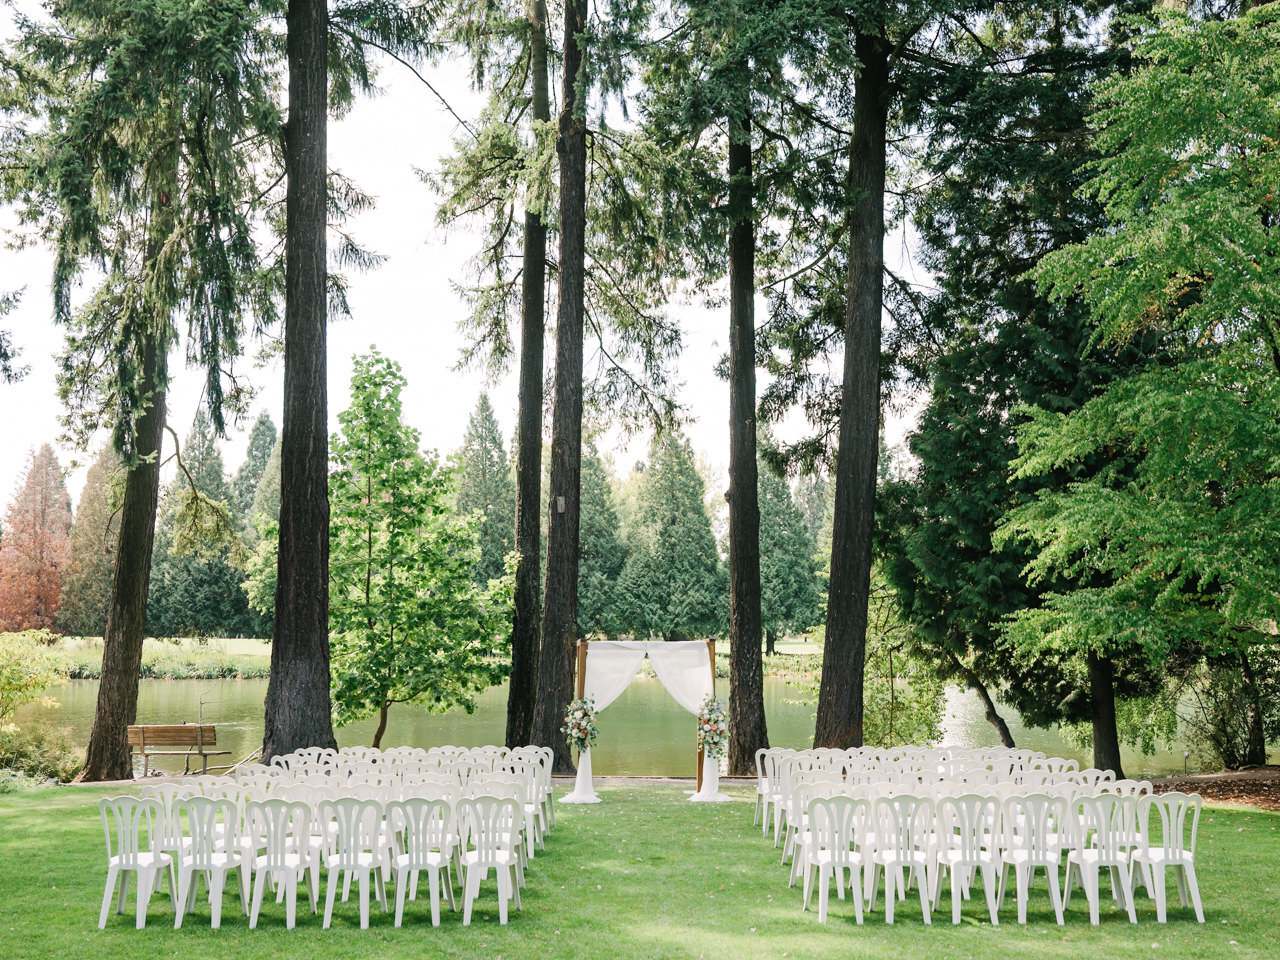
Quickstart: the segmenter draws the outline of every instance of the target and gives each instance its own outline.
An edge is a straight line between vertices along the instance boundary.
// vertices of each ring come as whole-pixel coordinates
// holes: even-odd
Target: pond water
[[[695,734],[693,717],[680,708],[656,679],[640,675],[614,704],[600,714],[600,735],[592,755],[594,772],[601,775],[692,776],[695,768]],[[137,716],[144,723],[215,722],[219,749],[230,749],[232,760],[244,759],[260,746],[267,680],[141,680]],[[448,744],[467,746],[501,743],[505,734],[506,685],[489,689],[479,697],[473,715],[460,709],[433,714],[420,707],[399,705],[392,707],[383,746],[410,745],[425,747]],[[70,681],[47,691],[62,705],[56,709],[28,706],[18,712],[18,723],[40,722],[66,729],[75,742],[87,743],[97,696],[97,681]],[[811,746],[814,707],[794,703],[800,692],[777,678],[764,678],[764,691],[770,744],[800,748]],[[997,745],[998,739],[973,693],[956,688],[949,691],[941,743],[968,747]],[[1056,730],[1029,729],[1017,723],[1011,710],[1005,713],[1017,745],[1078,759],[1083,767],[1091,764],[1091,755],[1065,740]],[[1128,749],[1123,755],[1127,775],[1182,772],[1182,746],[1177,745],[1150,757]],[[340,746],[369,743],[377,724],[372,720],[349,725],[336,732]],[[165,758],[160,768],[181,771],[184,761]],[[727,695],[727,680],[717,684],[720,695]]]

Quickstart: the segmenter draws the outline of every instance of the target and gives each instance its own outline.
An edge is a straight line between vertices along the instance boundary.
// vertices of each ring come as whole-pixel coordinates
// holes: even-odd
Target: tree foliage
[[[434,457],[420,452],[417,432],[402,422],[401,395],[405,382],[398,365],[375,352],[356,359],[352,382],[352,405],[339,415],[340,431],[332,439],[330,570],[331,588],[330,615],[335,721],[340,725],[377,713],[381,719],[373,743],[376,747],[385,731],[388,710],[394,703],[420,703],[435,711],[459,705],[473,710],[475,694],[504,678],[507,668],[503,653],[510,627],[511,578],[504,576],[477,587],[472,570],[480,558],[475,516],[460,517],[448,508],[454,492],[451,472]]]
[[[107,443],[100,450],[87,472],[70,530],[68,560],[63,582],[63,594],[58,615],[58,630],[76,636],[103,636],[114,573],[119,524],[118,514],[123,494],[123,471],[118,457]]]
[[[622,592],[619,582],[629,554],[620,534],[620,523],[609,480],[608,467],[597,452],[594,440],[588,439],[585,445],[581,471],[582,509],[580,532],[578,623],[582,636],[603,635],[608,638],[623,630]]]
[[[457,510],[462,514],[478,514],[481,554],[472,572],[478,586],[505,575],[507,556],[514,547],[515,486],[511,466],[503,443],[500,428],[487,394],[482,394],[470,418],[463,445],[456,455],[458,466]]]
[[[68,555],[68,538],[72,521],[71,504],[53,447],[44,443],[38,450],[32,452],[17,491],[6,512],[0,549],[0,631],[20,631],[52,628],[56,624]]]
[[[761,461],[759,468],[760,519],[761,601],[763,625],[769,638],[785,633],[802,633],[820,622],[821,614],[815,555],[816,547],[804,515],[795,502],[786,481]]]
[[[693,638],[723,632],[727,625],[727,585],[704,500],[704,487],[690,443],[679,431],[669,430],[653,438],[646,467],[640,474],[636,516],[631,519],[631,544],[619,585],[626,627],[639,636],[656,635],[668,640]]]

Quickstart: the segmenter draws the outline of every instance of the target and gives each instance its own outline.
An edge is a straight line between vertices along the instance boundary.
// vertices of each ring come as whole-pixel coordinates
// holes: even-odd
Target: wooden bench
[[[202,772],[207,773],[209,756],[229,755],[231,751],[208,749],[217,745],[215,726],[211,724],[187,724],[163,725],[129,725],[127,730],[130,749],[137,749],[144,761],[144,777],[149,774],[149,757],[160,755],[199,756],[202,760]]]

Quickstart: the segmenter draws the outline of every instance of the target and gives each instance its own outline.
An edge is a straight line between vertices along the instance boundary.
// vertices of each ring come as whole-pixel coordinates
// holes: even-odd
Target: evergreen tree
[[[668,640],[687,639],[723,632],[727,625],[726,592],[727,584],[704,501],[704,487],[691,446],[681,433],[670,429],[652,440],[648,464],[641,477],[633,546],[622,573],[619,589],[626,628],[638,636],[656,635]]]
[[[473,568],[473,578],[481,586],[504,575],[507,555],[514,549],[514,524],[515,492],[511,468],[503,443],[499,427],[487,394],[482,393],[469,420],[463,446],[457,453],[458,473],[457,511],[462,514],[478,513],[480,517],[481,556]]]
[[[68,537],[72,521],[71,504],[52,445],[44,444],[32,453],[18,489],[6,512],[0,550],[0,632],[53,628],[56,624],[68,553]]]
[[[627,552],[620,535],[620,524],[610,485],[609,471],[597,452],[594,440],[587,440],[582,463],[582,487],[583,505],[580,539],[579,598],[579,631],[583,637],[599,633],[607,637],[614,636],[622,629],[619,581],[627,559]]]
[[[802,475],[797,481],[792,493],[794,503],[801,512],[807,531],[817,550],[825,519],[830,493],[830,486],[825,474],[817,472]]]
[[[198,410],[191,430],[180,451],[181,469],[163,497],[155,543],[147,615],[148,630],[154,635],[169,637],[194,636],[267,636],[268,621],[250,607],[240,584],[243,577],[232,561],[237,531],[222,526],[211,533],[201,525],[203,511],[190,510],[190,492],[193,487],[207,503],[227,506],[233,494],[225,475],[222,458],[209,419]]]
[[[232,492],[236,509],[244,521],[244,528],[251,528],[251,513],[256,493],[273,454],[278,437],[276,428],[269,414],[264,411],[255,422],[251,430],[245,460],[237,471],[232,482]]]
[[[281,476],[281,443],[278,438],[272,447],[266,466],[258,483],[249,512],[249,517],[255,529],[266,523],[273,525],[278,523],[279,517],[281,494],[280,480]]]
[[[118,536],[118,514],[122,491],[123,471],[118,457],[109,444],[103,446],[87,473],[70,531],[68,563],[63,581],[63,597],[58,616],[58,627],[62,632],[76,636],[102,636],[105,630]]]
[[[761,567],[761,605],[768,653],[772,654],[778,635],[787,632],[802,632],[820,622],[821,613],[815,557],[816,547],[804,515],[794,501],[786,481],[762,462],[759,473],[761,518],[760,541]]]

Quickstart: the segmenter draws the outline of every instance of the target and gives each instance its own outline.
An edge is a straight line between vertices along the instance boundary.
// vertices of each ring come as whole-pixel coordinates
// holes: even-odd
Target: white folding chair
[[[937,909],[940,904],[943,873],[949,874],[953,924],[960,924],[962,901],[966,895],[970,877],[976,871],[981,873],[989,915],[993,925],[998,925],[997,894],[997,877],[1001,864],[1001,853],[999,844],[1000,808],[998,801],[991,795],[966,794],[942,797],[938,806],[935,854],[934,891],[933,908]]]
[[[404,852],[396,856],[393,863],[396,879],[396,899],[395,926],[400,927],[407,893],[412,900],[416,894],[419,873],[426,871],[428,876],[431,917],[433,926],[439,926],[441,873],[444,873],[444,885],[451,909],[456,910],[452,880],[449,873],[454,835],[452,804],[446,799],[425,799],[416,798],[394,802],[387,807],[387,817],[397,831],[402,833]]]
[[[1156,901],[1158,923],[1166,923],[1167,907],[1165,872],[1174,872],[1181,904],[1186,907],[1190,898],[1198,923],[1205,923],[1194,863],[1199,819],[1203,802],[1200,794],[1171,793],[1142,796],[1137,802],[1137,818],[1139,830],[1139,844],[1131,853],[1132,869],[1143,868],[1150,879],[1145,885]],[[1153,838],[1152,811],[1158,816],[1159,838]]]
[[[500,922],[505,925],[508,915],[508,901],[513,901],[517,910],[521,907],[518,878],[519,860],[518,852],[519,838],[511,826],[522,818],[519,801],[508,797],[479,796],[460,800],[457,806],[462,864],[465,880],[463,925],[469,925],[473,905],[479,893],[480,885],[491,868],[495,871],[498,889]]]
[[[112,896],[119,881],[117,913],[123,913],[127,895],[129,874],[136,874],[136,929],[144,929],[148,902],[159,873],[164,870],[168,878],[171,900],[176,909],[177,900],[173,876],[169,869],[173,862],[170,854],[159,849],[160,827],[164,814],[161,805],[157,800],[124,796],[99,800],[99,807],[106,843],[108,870],[98,928],[105,928]]]

